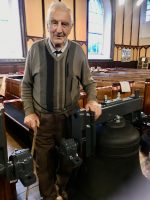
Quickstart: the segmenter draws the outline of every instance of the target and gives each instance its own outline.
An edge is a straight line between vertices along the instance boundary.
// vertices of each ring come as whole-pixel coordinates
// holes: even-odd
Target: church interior
[[[70,200],[146,200],[150,199],[150,194],[149,190],[150,182],[150,74],[150,0],[59,0],[66,4],[71,10],[73,17],[73,26],[68,39],[77,42],[82,48],[88,60],[89,68],[96,85],[97,101],[102,107],[102,114],[98,120],[94,123],[94,129],[87,129],[87,127],[92,127],[91,121],[84,122],[85,129],[80,131],[86,133],[83,138],[87,142],[83,146],[85,149],[87,158],[83,159],[83,165],[79,173],[80,178],[77,181],[77,187]],[[35,163],[35,155],[32,151],[34,139],[33,131],[28,128],[24,123],[24,118],[25,114],[21,97],[21,85],[24,74],[25,65],[28,52],[33,44],[38,41],[49,36],[47,29],[46,19],[48,6],[54,0],[1,0],[0,3],[0,200],[41,200],[40,196],[37,176],[32,173],[29,169],[32,162]],[[17,160],[23,154],[27,157],[29,162],[24,164],[24,169],[27,173],[30,172],[30,180],[26,180],[26,174],[22,177],[19,173],[20,168]],[[81,110],[81,116],[87,102],[87,95],[81,86],[80,93],[79,106]],[[122,120],[127,121],[125,127],[121,125],[117,127],[111,124],[113,119],[116,123],[123,123]],[[83,128],[80,127],[82,123],[78,122],[73,133]],[[86,172],[82,173],[85,163],[86,165]],[[95,138],[91,135],[94,130]],[[29,156],[31,152],[34,160]],[[83,139],[79,137],[79,141]]]

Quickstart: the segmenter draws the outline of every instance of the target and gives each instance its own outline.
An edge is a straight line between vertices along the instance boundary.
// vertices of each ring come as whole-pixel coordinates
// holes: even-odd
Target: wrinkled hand
[[[101,105],[99,104],[95,101],[91,101],[87,102],[87,104],[85,105],[85,109],[88,111],[93,111],[95,114],[95,119],[99,119],[98,118],[102,113]]]
[[[36,131],[37,130],[37,126],[38,128],[40,124],[39,117],[34,113],[32,114],[30,114],[25,117],[24,122],[29,128],[33,129],[33,131]]]

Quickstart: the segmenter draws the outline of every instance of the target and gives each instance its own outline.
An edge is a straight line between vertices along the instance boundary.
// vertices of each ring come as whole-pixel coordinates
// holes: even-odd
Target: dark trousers
[[[56,190],[55,186],[56,176],[57,161],[57,157],[55,149],[55,145],[60,142],[62,137],[65,135],[66,131],[66,118],[64,115],[60,115],[46,114],[43,113],[39,114],[38,112],[40,119],[40,126],[37,131],[36,143],[35,147],[36,153],[36,168],[39,181],[39,187],[41,195],[45,200],[55,200],[56,196]]]

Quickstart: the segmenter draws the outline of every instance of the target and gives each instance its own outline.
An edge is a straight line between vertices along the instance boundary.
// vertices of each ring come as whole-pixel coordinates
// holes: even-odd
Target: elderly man
[[[41,195],[44,200],[55,200],[57,196],[57,193],[55,185],[56,177],[56,166],[55,145],[60,143],[62,137],[65,137],[66,129],[66,120],[78,107],[78,102],[80,95],[80,84],[87,93],[87,99],[86,110],[90,110],[95,112],[95,117],[98,118],[101,113],[101,109],[99,105],[96,101],[96,86],[91,76],[87,59],[80,45],[67,39],[71,31],[73,24],[72,18],[70,10],[63,2],[55,1],[50,6],[48,10],[47,21],[47,26],[49,33],[49,37],[33,44],[28,53],[26,64],[24,77],[22,83],[22,99],[24,104],[25,116],[24,123],[35,131],[37,130],[36,143],[36,155],[37,173],[39,180],[39,187]],[[65,194],[63,198],[67,200],[67,196],[63,191],[62,196]]]

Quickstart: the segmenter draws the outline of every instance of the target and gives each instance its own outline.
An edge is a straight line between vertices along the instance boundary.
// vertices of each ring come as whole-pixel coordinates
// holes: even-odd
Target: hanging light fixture
[[[137,0],[136,5],[139,6],[143,3],[144,0]]]
[[[119,5],[121,5],[119,6],[124,5],[125,1],[126,0],[119,0]]]

